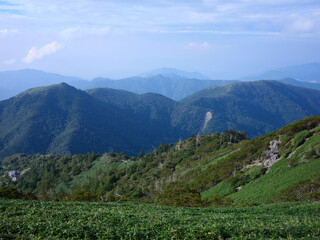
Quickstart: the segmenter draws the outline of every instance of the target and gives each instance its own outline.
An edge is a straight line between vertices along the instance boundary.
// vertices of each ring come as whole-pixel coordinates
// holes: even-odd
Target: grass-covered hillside
[[[208,135],[195,136],[183,141],[179,141],[174,144],[162,144],[153,151],[146,153],[140,152],[139,157],[129,157],[122,154],[111,153],[101,155],[97,154],[75,155],[68,157],[63,157],[56,155],[31,155],[19,154],[8,157],[1,161],[1,180],[2,186],[14,187],[20,191],[33,193],[42,199],[97,200],[111,201],[126,200],[152,202],[166,205],[185,206],[230,205],[257,204],[282,201],[298,201],[319,200],[320,180],[320,116],[314,116],[291,124],[271,133],[248,141],[245,133],[234,131],[226,131],[222,134],[212,133]],[[20,174],[16,181],[12,181],[7,174],[12,170],[17,170]]]

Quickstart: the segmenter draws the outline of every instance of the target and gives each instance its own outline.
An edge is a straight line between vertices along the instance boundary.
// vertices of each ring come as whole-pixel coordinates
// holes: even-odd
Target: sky
[[[30,68],[90,79],[96,77],[120,78],[164,67],[200,72],[212,78],[233,79],[271,69],[293,65],[315,62],[320,62],[320,0],[168,0],[40,0],[0,0],[0,71]]]

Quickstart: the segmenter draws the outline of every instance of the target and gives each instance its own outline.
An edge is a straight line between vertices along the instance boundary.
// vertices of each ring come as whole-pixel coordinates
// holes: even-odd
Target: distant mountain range
[[[108,89],[95,89],[84,91],[79,90],[64,83],[47,87],[34,88],[24,92],[12,98],[0,102],[0,157],[22,152],[27,153],[56,153],[64,155],[92,152],[102,153],[107,152],[122,152],[132,155],[137,154],[140,150],[149,151],[161,143],[175,142],[202,131],[206,133],[212,131],[221,132],[228,129],[246,131],[251,138],[274,130],[291,122],[313,115],[320,114],[320,91],[297,87],[273,81],[258,81],[247,83],[236,83],[208,88],[192,95],[179,102],[158,94],[150,93],[140,95],[122,90]]]
[[[29,69],[14,71],[10,71],[0,72],[0,100],[8,99],[23,91],[27,90],[31,88],[45,86],[64,82],[75,87],[83,90],[95,88],[110,88],[127,90],[138,94],[151,92],[158,93],[175,100],[179,100],[197,91],[207,87],[230,83],[235,81],[219,80],[200,80],[193,77],[205,78],[201,74],[195,73],[190,73],[178,70],[166,68],[143,74],[145,77],[133,77],[117,80],[113,80],[106,78],[96,78],[90,81],[79,78],[59,75],[52,73],[48,73],[41,71]]]
[[[221,85],[229,83],[236,82],[235,80],[209,80],[202,74],[195,72],[187,72],[180,70],[169,68],[163,68],[136,76],[117,80],[105,78],[96,78],[90,81],[75,77],[63,76],[62,75],[29,69],[13,71],[0,72],[0,101],[12,97],[21,92],[32,88],[65,82],[80,89],[85,90],[95,88],[112,88],[125,90],[140,94],[149,92],[158,93],[174,100],[180,100],[198,91],[208,87]],[[250,81],[255,80],[276,80],[293,85],[303,87],[315,89],[320,89],[320,79],[320,64],[316,63],[289,67],[270,71],[263,74],[244,78],[240,80]],[[317,83],[310,83],[312,81]]]
[[[311,64],[306,64],[286,67],[272,70],[259,74],[242,78],[241,80],[245,81],[260,80],[280,80],[286,78],[293,78],[297,80],[305,82],[309,82],[320,83],[320,63],[309,63]]]
[[[150,92],[154,93],[158,93],[174,100],[180,100],[198,91],[211,86],[216,86],[234,82],[236,81],[220,80],[203,80],[183,77],[174,74],[166,75],[161,74],[148,77],[134,77],[117,80],[113,80],[104,78],[97,78],[90,81],[84,81],[70,82],[70,84],[74,86],[83,90],[87,89],[96,88],[108,88],[121,89],[129,91],[140,94]]]
[[[69,82],[83,80],[75,77],[70,77],[59,75],[60,74],[49,73],[42,71],[30,69],[24,69],[22,70],[10,71],[6,71],[0,72],[0,101],[16,95],[21,92],[35,87],[46,86],[63,82]]]
[[[165,77],[174,77],[179,76],[185,78],[196,79],[207,80],[210,78],[198,72],[189,72],[177,69],[171,68],[160,68],[162,69],[158,69],[144,73],[137,75],[144,78],[149,78],[154,76],[161,75]]]

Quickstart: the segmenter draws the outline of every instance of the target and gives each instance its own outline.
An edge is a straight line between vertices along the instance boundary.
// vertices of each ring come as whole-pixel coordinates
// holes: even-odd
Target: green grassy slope
[[[289,187],[296,182],[301,181],[307,179],[314,178],[314,175],[320,173],[320,158],[319,158],[303,164],[297,166],[293,168],[288,168],[289,159],[284,159],[274,165],[269,173],[246,185],[239,191],[230,195],[231,198],[240,203],[248,202],[253,203],[265,203],[273,197],[278,197],[281,193],[281,191]]]
[[[289,144],[296,145],[297,149],[292,151],[291,153],[296,152],[290,157],[285,153],[280,161],[273,165],[270,172],[260,178],[245,186],[238,192],[231,195],[232,198],[239,202],[247,201],[250,202],[267,202],[273,196],[281,196],[281,191],[289,187],[296,182],[308,179],[312,179],[316,176],[320,176],[320,159],[317,152],[320,146],[320,137],[319,128],[312,129],[314,130],[300,132],[296,134]],[[299,147],[296,141],[299,140],[300,144]],[[304,132],[308,134],[300,135]],[[293,167],[287,167],[291,165]],[[299,138],[305,136],[301,139]]]

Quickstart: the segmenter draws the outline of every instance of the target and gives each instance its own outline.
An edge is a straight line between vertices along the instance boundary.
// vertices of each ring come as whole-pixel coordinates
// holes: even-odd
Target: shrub
[[[212,204],[216,207],[224,207],[233,205],[233,201],[234,202],[231,198],[225,197],[223,197],[217,194],[214,194],[210,196],[204,199],[204,200],[206,203],[206,205],[212,205]]]
[[[200,192],[194,189],[187,185],[187,186],[182,183],[178,182],[174,182],[170,184],[169,184],[162,193],[158,196],[157,201],[158,204],[170,206],[181,206],[194,207],[198,207],[203,205],[203,203],[201,199]]]
[[[317,176],[315,179],[311,180],[303,180],[298,182],[294,184],[288,188],[282,191],[280,197],[277,198],[279,199],[272,199],[275,201],[319,201],[320,199],[320,176]]]
[[[94,201],[98,200],[98,199],[97,195],[93,194],[88,191],[84,190],[77,190],[73,192],[69,195],[68,200],[73,201]]]
[[[30,192],[20,192],[15,189],[16,188],[8,187],[3,187],[1,188],[0,189],[0,198],[13,199],[17,199],[32,200],[36,200],[36,197]]]
[[[17,191],[15,188],[9,187],[4,187],[0,189],[0,198],[15,199],[21,199],[23,197],[22,193]]]
[[[294,148],[296,148],[304,143],[306,138],[310,136],[311,134],[308,130],[304,130],[304,131],[298,133],[293,140]]]

